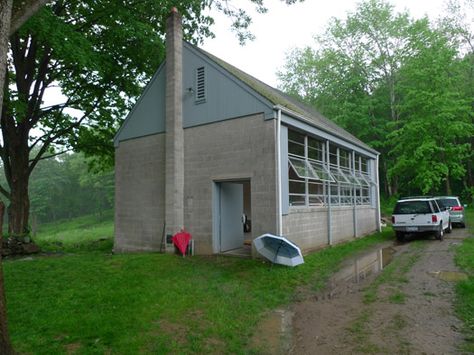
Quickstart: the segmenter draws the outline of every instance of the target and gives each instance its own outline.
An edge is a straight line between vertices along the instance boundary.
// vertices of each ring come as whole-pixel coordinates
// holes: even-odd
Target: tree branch
[[[15,6],[12,12],[10,28],[9,34],[10,36],[16,32],[28,19],[32,16],[44,5],[51,0],[21,0],[19,6]]]

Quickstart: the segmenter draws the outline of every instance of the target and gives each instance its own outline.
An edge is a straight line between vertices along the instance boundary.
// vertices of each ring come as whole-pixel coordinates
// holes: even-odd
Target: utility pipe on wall
[[[281,164],[281,109],[278,109],[277,114],[277,138],[276,143],[277,141],[277,182],[278,194],[277,192],[278,198],[278,217],[277,215],[278,221],[278,235],[282,235],[283,232],[282,227],[282,198],[281,194],[282,194]]]

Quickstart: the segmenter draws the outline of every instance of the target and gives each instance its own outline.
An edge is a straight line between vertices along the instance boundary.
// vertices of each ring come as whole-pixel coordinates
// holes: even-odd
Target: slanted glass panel
[[[305,178],[309,179],[318,180],[319,178],[315,173],[308,163],[308,162],[302,159],[300,159],[292,157],[288,157],[291,166],[299,177],[304,179]]]
[[[339,183],[344,184],[350,184],[350,182],[345,176],[341,170],[336,168],[331,168],[330,172],[334,180]]]
[[[340,169],[341,171],[349,182],[354,185],[360,185],[360,183],[359,181],[350,170],[344,169]]]
[[[355,176],[359,181],[359,185],[364,186],[370,186],[369,183],[362,174],[358,171],[355,172]]]
[[[315,160],[322,162],[324,161],[324,155],[323,142],[317,140],[311,137],[308,137],[308,159]]]
[[[375,181],[372,178],[369,174],[366,174],[362,173],[362,175],[367,182],[369,184],[376,185]]]
[[[320,181],[324,181],[335,182],[328,170],[326,166],[321,163],[319,163],[312,161],[307,162],[309,163],[314,171],[318,176]]]

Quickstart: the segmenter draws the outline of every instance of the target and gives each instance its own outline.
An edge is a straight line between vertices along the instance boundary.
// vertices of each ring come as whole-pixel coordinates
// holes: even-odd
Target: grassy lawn
[[[465,239],[460,247],[457,248],[456,253],[456,263],[469,275],[468,280],[459,282],[456,288],[456,293],[457,297],[456,308],[458,314],[465,323],[466,341],[466,346],[465,350],[468,352],[474,352],[474,238],[472,238],[474,235],[474,208],[471,207],[466,210],[467,222],[467,227],[470,230],[471,238]]]
[[[121,354],[146,353],[250,353],[249,341],[259,320],[267,310],[289,303],[293,298],[297,287],[305,285],[317,289],[322,287],[330,274],[336,270],[343,259],[370,246],[394,238],[390,228],[381,233],[306,256],[305,264],[295,268],[275,266],[271,269],[262,260],[249,260],[218,256],[181,258],[177,256],[152,253],[146,254],[111,255],[109,250],[90,251],[93,240],[85,229],[85,221],[70,226],[71,233],[61,232],[59,226],[50,226],[39,233],[37,240],[43,246],[54,246],[59,239],[65,249],[78,250],[78,253],[4,262],[10,331],[16,350],[23,353],[48,354],[74,353],[87,354],[117,353]],[[97,232],[96,236],[103,237],[108,233]],[[107,231],[107,221],[102,230]]]
[[[59,251],[72,252],[82,250],[94,250],[111,251],[113,244],[113,232],[114,228],[113,221],[113,211],[105,211],[102,216],[90,215],[69,220],[45,224],[40,226],[34,240],[44,251]]]

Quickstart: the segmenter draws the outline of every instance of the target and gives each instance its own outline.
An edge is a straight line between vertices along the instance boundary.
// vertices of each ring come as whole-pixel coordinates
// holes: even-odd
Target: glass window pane
[[[331,172],[330,170],[332,176],[335,181],[344,184],[350,184],[349,180],[345,177],[341,170],[336,168],[331,168]]]
[[[290,163],[292,167],[296,173],[300,178],[306,178],[316,180],[320,179],[319,178],[312,169],[309,165],[307,161],[300,159],[292,157],[288,157]]]
[[[309,165],[310,164],[314,171],[318,176],[321,181],[328,181],[333,182],[335,181],[332,177],[327,168],[327,167],[320,163],[312,162],[314,161],[309,161]]]
[[[341,167],[349,168],[350,166],[350,157],[349,159],[350,154],[348,151],[341,149],[339,149],[339,162]]]
[[[324,193],[323,183],[315,183],[309,182],[308,184],[309,194],[323,195]]]
[[[305,135],[298,132],[292,130],[288,130],[288,139],[294,141],[294,142],[298,142],[304,144],[305,140]]]
[[[306,192],[305,186],[305,182],[303,181],[298,181],[290,180],[289,183],[289,191],[290,193],[305,194]]]
[[[305,156],[305,153],[304,144],[296,143],[297,142],[288,141],[288,150],[289,154],[297,155],[303,157]]]
[[[356,171],[355,174],[355,176],[358,180],[360,185],[368,187],[369,185],[369,183],[362,174],[358,171]]]
[[[349,182],[354,185],[360,185],[360,183],[358,179],[353,175],[351,171],[345,169],[341,169],[341,171]]]
[[[309,198],[309,204],[312,205],[324,205],[325,201],[324,202],[324,197],[323,195],[319,196],[310,195]]]
[[[289,195],[289,198],[290,206],[304,206],[305,204],[305,196],[297,195]]]

